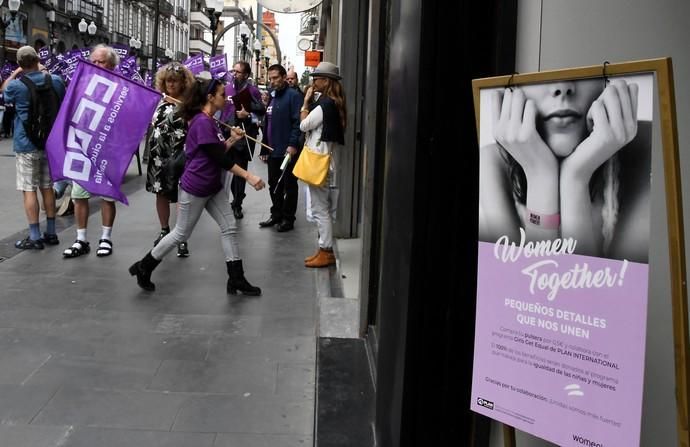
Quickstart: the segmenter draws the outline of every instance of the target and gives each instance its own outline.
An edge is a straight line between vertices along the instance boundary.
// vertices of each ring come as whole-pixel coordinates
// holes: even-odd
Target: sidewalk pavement
[[[113,256],[98,259],[93,252],[75,259],[63,259],[61,253],[75,238],[75,228],[59,216],[60,245],[40,251],[20,251],[0,263],[0,444],[15,447],[100,447],[123,446],[211,447],[289,447],[312,445],[315,397],[316,303],[315,283],[324,273],[304,268],[302,259],[315,249],[316,231],[305,220],[301,205],[294,232],[282,233],[258,227],[258,222],[267,217],[270,201],[267,190],[256,192],[248,187],[244,219],[239,221],[240,243],[247,279],[264,290],[261,297],[228,296],[225,291],[227,275],[217,225],[204,213],[189,241],[190,257],[182,260],[171,253],[152,275],[158,289],[151,294],[141,290],[126,269],[149,250],[158,231],[153,195],[145,191],[134,162],[126,179],[130,206],[118,205],[113,235]],[[14,158],[7,155],[6,140],[0,142],[0,217],[3,223],[0,238],[4,241],[26,227],[20,196],[14,186]],[[100,235],[100,212],[93,213],[89,222],[89,240],[94,248]],[[266,167],[252,163],[251,169],[266,179]]]

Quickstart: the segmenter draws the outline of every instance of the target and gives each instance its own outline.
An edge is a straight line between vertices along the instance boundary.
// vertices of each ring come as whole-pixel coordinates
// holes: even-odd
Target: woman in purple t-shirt
[[[243,169],[232,161],[228,149],[244,135],[241,129],[233,129],[230,137],[226,140],[212,116],[223,108],[225,99],[223,82],[215,79],[209,80],[197,78],[188,97],[180,108],[180,114],[188,123],[188,130],[185,144],[186,160],[185,170],[180,181],[177,222],[175,228],[167,235],[141,260],[132,265],[129,269],[131,275],[136,275],[138,285],[143,289],[149,291],[155,290],[155,286],[150,279],[152,272],[164,257],[180,242],[188,240],[204,208],[218,224],[221,230],[222,247],[225,254],[228,274],[227,293],[236,294],[238,290],[246,295],[257,296],[261,294],[261,289],[252,285],[245,279],[237,241],[236,222],[222,185],[222,171],[227,170],[242,177],[257,190],[262,189],[265,185],[261,178]]]

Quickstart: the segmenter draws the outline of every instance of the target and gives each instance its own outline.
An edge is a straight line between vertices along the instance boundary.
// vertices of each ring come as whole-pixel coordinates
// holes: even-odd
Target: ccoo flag
[[[46,144],[46,151],[53,180],[71,179],[93,194],[114,198],[126,204],[127,200],[120,187],[133,155],[137,151],[160,97],[159,93],[110,71],[81,60],[76,69]]]

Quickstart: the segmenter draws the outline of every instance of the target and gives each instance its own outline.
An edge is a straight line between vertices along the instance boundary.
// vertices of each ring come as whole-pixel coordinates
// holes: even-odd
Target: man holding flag
[[[116,212],[114,199],[127,203],[126,198],[119,189],[132,157],[145,133],[146,128],[161,94],[112,71],[118,64],[118,56],[112,48],[104,45],[97,45],[90,54],[91,63],[85,62],[78,63],[70,86],[46,145],[52,175],[55,180],[66,178],[73,179],[72,198],[75,204],[75,213],[77,224],[77,240],[62,253],[65,258],[73,258],[89,253],[90,249],[87,239],[87,227],[89,212],[88,200],[92,194],[101,196],[102,232],[96,256],[109,256],[112,252],[111,234]]]

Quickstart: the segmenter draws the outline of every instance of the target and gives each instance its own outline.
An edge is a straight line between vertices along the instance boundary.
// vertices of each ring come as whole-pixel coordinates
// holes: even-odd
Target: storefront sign
[[[323,51],[313,50],[314,51],[309,51],[305,51],[305,66],[316,67],[323,59]]]

